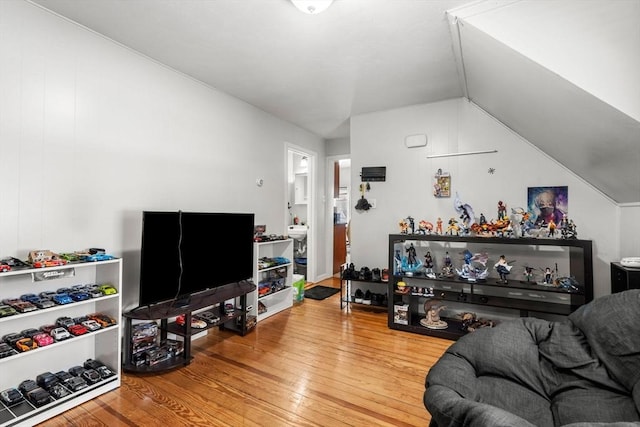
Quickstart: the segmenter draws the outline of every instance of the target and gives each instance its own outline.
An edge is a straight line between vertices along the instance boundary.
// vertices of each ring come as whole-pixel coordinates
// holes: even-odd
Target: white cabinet
[[[75,366],[82,366],[87,359],[99,360],[116,374],[37,408],[26,399],[15,405],[7,406],[0,399],[0,426],[31,425],[41,422],[120,386],[121,348],[120,339],[122,264],[120,259],[106,261],[69,264],[65,266],[34,269],[22,269],[0,273],[0,300],[18,298],[25,294],[39,294],[44,291],[51,291],[80,284],[111,284],[117,289],[117,293],[0,318],[0,337],[32,328],[38,329],[44,325],[55,324],[57,319],[65,316],[73,319],[95,313],[102,313],[114,319],[117,324],[21,353],[0,358],[0,391],[18,387],[23,380],[36,380],[41,373],[66,371]],[[36,281],[33,275],[46,276],[48,280]]]
[[[251,307],[250,314],[257,316],[258,322],[281,311],[291,307],[293,303],[293,290],[292,286],[293,272],[293,239],[285,239],[266,242],[254,242],[254,266],[253,281],[258,288],[247,296],[247,304]],[[268,266],[264,264],[263,258],[282,261]]]

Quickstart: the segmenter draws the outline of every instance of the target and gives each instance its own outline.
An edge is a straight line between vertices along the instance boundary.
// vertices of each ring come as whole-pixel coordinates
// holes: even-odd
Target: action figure
[[[428,251],[425,256],[425,263],[424,261],[425,272],[426,276],[430,278],[434,278],[436,277],[433,271],[434,264],[430,251]]]
[[[480,214],[479,223],[481,225],[483,225],[487,223],[487,221],[483,213]]]
[[[429,300],[425,302],[424,306],[426,317],[420,321],[421,325],[426,327],[430,329],[446,329],[448,325],[445,321],[441,320],[440,316],[440,312],[446,308],[446,306],[441,306],[436,303],[435,304],[433,300]]]
[[[442,226],[443,222],[441,218],[439,216],[436,223],[436,234],[442,235],[441,234],[443,233],[443,229]]]
[[[443,261],[442,274],[443,277],[447,277],[449,278],[454,276],[453,268],[453,264],[450,256],[448,252],[448,250],[445,254]]]
[[[498,261],[494,266],[500,276],[500,280],[499,283],[504,283],[504,284],[508,283],[507,277],[510,273],[512,266],[508,265],[505,255],[501,255]]]
[[[548,225],[548,233],[547,237],[554,237],[555,235],[556,228],[556,224],[554,220],[552,219],[550,219]]]
[[[525,267],[524,274],[526,281],[529,282],[533,277],[533,267]]]
[[[453,217],[452,216],[448,223],[449,224],[446,233],[447,234],[453,235],[454,231],[458,237],[460,229],[458,225],[457,220]]]
[[[498,220],[502,220],[507,219],[507,212],[506,205],[501,201],[499,201],[498,204]]]
[[[550,268],[548,267],[547,267],[544,272],[544,283],[547,284],[552,284],[552,272]]]

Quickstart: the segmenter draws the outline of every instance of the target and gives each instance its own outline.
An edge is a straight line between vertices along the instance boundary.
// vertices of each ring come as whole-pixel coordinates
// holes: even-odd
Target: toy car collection
[[[21,331],[20,333],[22,336],[32,338],[32,337],[41,332],[37,329],[33,328],[29,328]]]
[[[0,272],[6,272],[11,270],[11,266],[10,266],[7,264],[0,264]]]
[[[191,327],[194,328],[198,329],[202,329],[207,327],[207,322],[204,321],[195,317],[191,317]],[[185,316],[186,315],[182,314],[178,316],[177,316],[175,321],[177,325],[184,326],[185,324]]]

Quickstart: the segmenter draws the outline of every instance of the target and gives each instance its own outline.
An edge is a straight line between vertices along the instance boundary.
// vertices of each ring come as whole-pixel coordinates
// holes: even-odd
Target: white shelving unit
[[[293,239],[285,239],[266,242],[258,242],[254,243],[254,264],[253,281],[258,288],[254,291],[247,295],[247,305],[252,306],[250,313],[256,316],[258,322],[293,306],[293,290],[292,286],[293,278]],[[284,287],[281,289],[261,294],[260,286],[269,276],[282,275],[284,280]],[[265,257],[271,258],[278,257],[286,258],[290,262],[262,269],[259,266],[259,260]],[[258,309],[259,301],[266,307],[266,311],[259,314]]]
[[[40,407],[35,407],[25,399],[22,403],[8,407],[0,400],[0,426],[30,426],[41,422],[120,386],[121,355],[120,324],[121,319],[122,263],[120,259],[106,261],[69,264],[65,266],[34,269],[23,269],[0,273],[0,300],[16,298],[29,293],[38,294],[44,291],[55,291],[60,288],[81,284],[95,283],[99,284],[110,283],[118,290],[115,294],[73,303],[0,318],[0,337],[10,333],[17,333],[29,328],[38,328],[43,325],[55,324],[57,318],[64,316],[73,318],[99,312],[109,315],[119,323],[112,326],[39,348],[0,359],[0,391],[10,388],[17,388],[21,382],[28,379],[35,380],[38,375],[45,372],[56,373],[84,363],[88,359],[96,359],[108,366],[116,375]],[[51,279],[40,281],[33,281],[34,274],[47,275]],[[68,276],[61,274],[67,269]]]

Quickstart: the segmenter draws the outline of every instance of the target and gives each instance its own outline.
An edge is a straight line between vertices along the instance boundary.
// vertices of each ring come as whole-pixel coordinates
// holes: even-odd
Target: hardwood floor
[[[386,313],[375,309],[355,307],[348,311],[340,309],[339,294],[321,301],[306,299],[291,309],[266,319],[245,337],[214,329],[204,338],[193,341],[193,362],[187,367],[155,375],[139,375],[123,374],[121,387],[45,422],[40,426],[148,426],[152,425],[191,426],[427,426],[430,418],[422,402],[425,376],[429,369],[453,342],[389,329],[386,324]],[[332,279],[318,284],[332,286]]]

